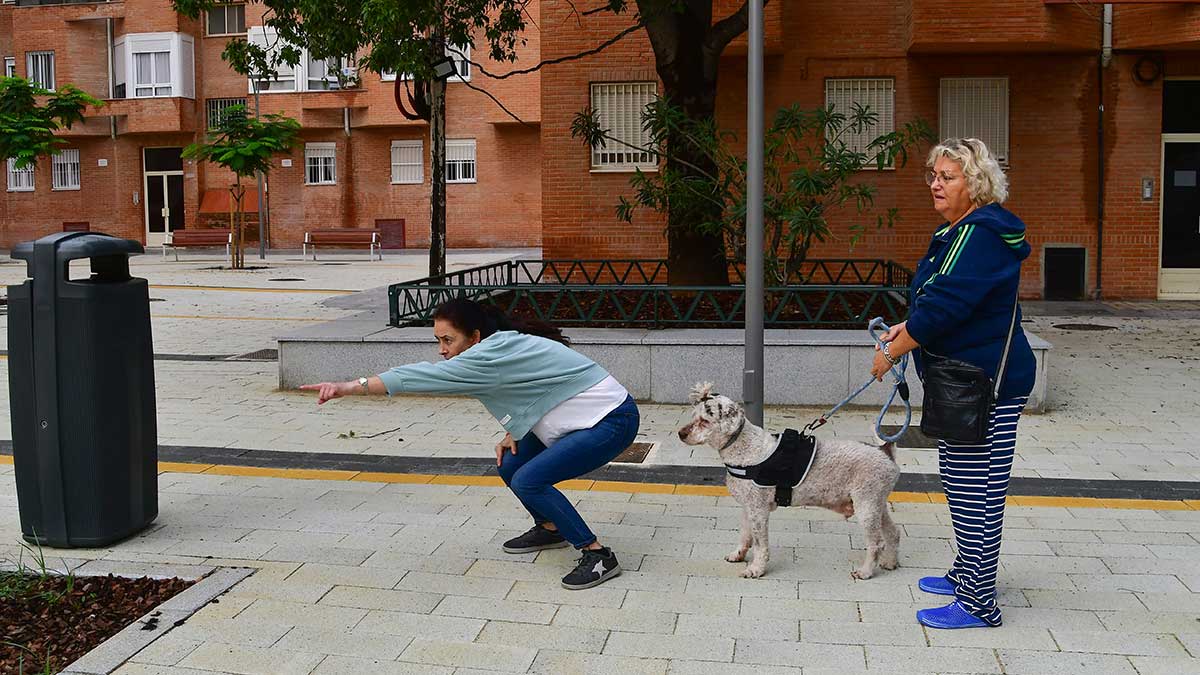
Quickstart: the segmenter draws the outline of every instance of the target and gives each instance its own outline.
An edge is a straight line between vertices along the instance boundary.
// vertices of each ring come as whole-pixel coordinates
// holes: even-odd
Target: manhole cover
[[[259,350],[231,357],[227,360],[236,361],[274,361],[278,359],[278,349],[262,349]]]
[[[306,280],[302,278],[298,278],[286,277],[284,278],[276,278],[270,279],[267,281],[276,282],[301,282]]]
[[[151,302],[162,302],[166,300],[162,298],[156,298],[152,297],[148,299]]]
[[[344,262],[321,262],[320,265],[330,265],[335,266],[348,265],[352,263]]]
[[[634,442],[613,460],[614,463],[643,463],[648,454],[653,448],[655,444],[651,442]]]
[[[1097,324],[1083,323],[1064,323],[1062,324],[1054,324],[1053,328],[1064,330],[1089,331],[1115,330],[1119,327],[1113,326]]]
[[[270,266],[263,265],[261,266],[246,266],[240,269],[235,270],[231,267],[217,265],[219,266],[213,266],[197,268],[199,270],[206,271],[204,270],[220,271],[252,271],[257,270],[270,269]]]

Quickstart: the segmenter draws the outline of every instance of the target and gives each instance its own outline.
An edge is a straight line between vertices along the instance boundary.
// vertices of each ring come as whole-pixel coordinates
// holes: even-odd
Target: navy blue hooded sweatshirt
[[[1009,327],[1019,281],[1021,262],[1030,254],[1030,246],[1025,240],[1025,225],[1019,218],[998,204],[989,204],[975,210],[953,227],[946,221],[938,228],[927,252],[918,265],[911,289],[913,304],[906,326],[909,335],[924,348],[935,354],[965,361],[984,369],[994,381]],[[1019,323],[1021,316],[1019,311],[1000,399],[1029,395],[1034,385],[1036,364],[1033,353]],[[916,350],[915,357],[918,374],[923,373],[922,350]]]

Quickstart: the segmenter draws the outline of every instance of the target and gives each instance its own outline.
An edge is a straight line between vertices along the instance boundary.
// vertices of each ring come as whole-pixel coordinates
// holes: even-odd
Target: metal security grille
[[[939,126],[940,138],[977,138],[983,141],[1001,164],[1007,164],[1009,157],[1009,124],[1008,77],[989,77],[985,78],[942,78],[940,82],[939,109]]]
[[[53,190],[76,190],[80,188],[80,155],[78,149],[66,149],[60,151],[53,156],[52,166],[53,172]]]
[[[36,51],[27,53],[27,78],[36,85],[51,91],[55,89],[55,59],[53,51]]]
[[[391,183],[396,184],[419,184],[423,182],[423,165],[422,156],[423,144],[421,140],[408,140],[406,141],[393,141],[391,147]]]
[[[246,33],[245,14],[245,4],[227,4],[215,6],[207,11],[207,36],[238,34]]]
[[[476,143],[474,139],[465,140],[446,140],[445,180],[449,183],[476,182]]]
[[[895,129],[894,110],[894,80],[890,78],[838,78],[826,80],[826,107],[833,106],[836,112],[846,116],[847,128],[852,119],[855,103],[864,107],[877,118],[876,124],[866,126],[857,134],[849,128],[843,129],[839,137],[846,147],[856,152],[872,154],[868,149],[871,141],[884,134],[891,133]]]
[[[16,168],[16,160],[10,157],[7,161],[7,186],[9,191],[30,191],[34,190],[34,165],[30,164],[20,169]]]
[[[336,145],[332,143],[310,143],[305,145],[306,185],[336,184]]]
[[[657,97],[657,86],[655,82],[629,82],[621,83],[591,84],[591,106],[597,112],[599,124],[615,141],[603,142],[592,148],[592,168],[616,170],[652,169],[657,167],[657,157],[649,151],[650,139],[649,133],[644,129],[642,116],[645,109]]]
[[[247,99],[243,98],[211,98],[206,100],[206,120],[208,129],[214,129],[220,125],[226,110],[234,106],[240,106],[245,107],[247,103]]]

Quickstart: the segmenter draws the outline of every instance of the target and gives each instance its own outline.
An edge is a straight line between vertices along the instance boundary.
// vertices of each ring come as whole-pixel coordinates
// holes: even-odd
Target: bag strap
[[[999,396],[1005,375],[1007,362],[1013,337],[1015,330],[1017,311],[1019,303],[1019,277],[1018,279],[1017,290],[1014,296],[1013,310],[1008,333],[1004,349],[998,366],[995,385],[993,393],[993,400],[999,400]]]

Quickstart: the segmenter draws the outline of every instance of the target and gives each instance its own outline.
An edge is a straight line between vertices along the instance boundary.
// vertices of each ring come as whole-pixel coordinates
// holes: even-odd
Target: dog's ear
[[[715,385],[711,382],[701,382],[694,385],[689,396],[689,401],[694,405],[712,396],[712,390]]]

